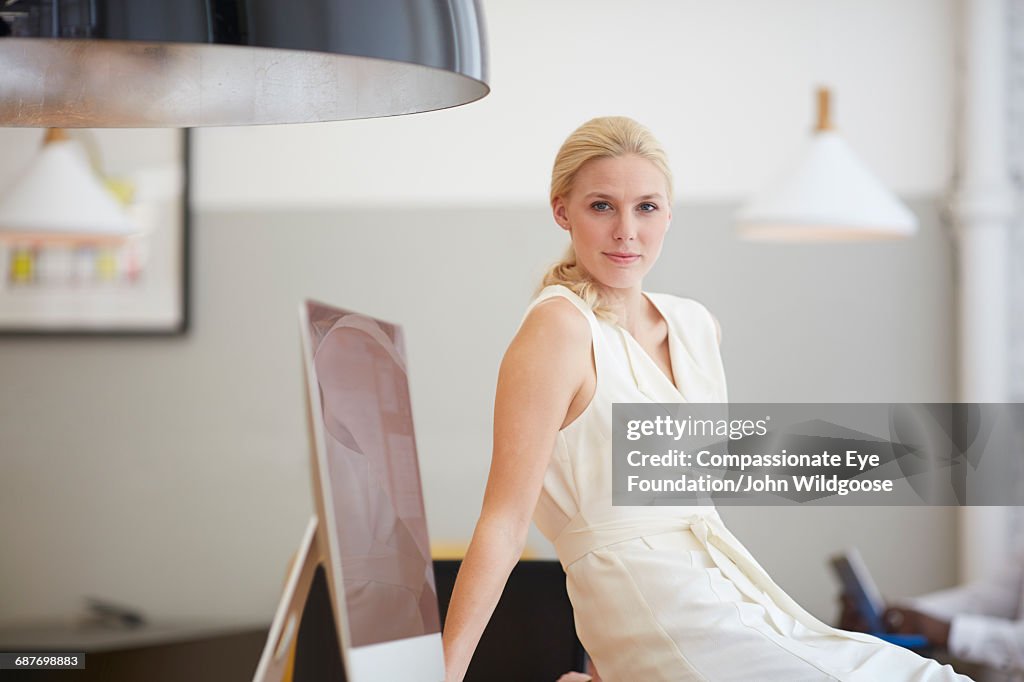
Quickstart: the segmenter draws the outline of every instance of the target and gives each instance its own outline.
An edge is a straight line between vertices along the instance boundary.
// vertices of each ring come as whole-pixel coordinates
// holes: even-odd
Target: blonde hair
[[[552,172],[550,191],[551,203],[558,197],[566,198],[571,191],[578,172],[589,161],[602,158],[614,158],[632,154],[651,161],[665,177],[668,203],[672,203],[673,182],[666,153],[657,140],[648,129],[631,118],[620,116],[609,116],[591,119],[576,129],[563,143],[556,156]],[[551,285],[560,284],[570,289],[586,302],[600,319],[614,320],[614,315],[603,300],[599,289],[586,271],[579,265],[571,242],[566,253],[543,277],[539,290]]]

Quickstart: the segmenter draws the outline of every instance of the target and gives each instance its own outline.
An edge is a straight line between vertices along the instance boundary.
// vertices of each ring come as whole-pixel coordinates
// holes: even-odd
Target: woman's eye
[[[602,211],[607,210],[610,206],[609,202],[600,201],[598,202],[594,202],[591,206],[594,210]]]
[[[650,202],[645,202],[639,205],[642,212],[652,212],[658,209],[657,205]]]

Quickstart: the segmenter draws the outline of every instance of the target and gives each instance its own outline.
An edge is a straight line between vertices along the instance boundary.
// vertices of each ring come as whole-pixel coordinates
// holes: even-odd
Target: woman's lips
[[[613,262],[619,264],[629,264],[634,262],[640,257],[639,254],[635,254],[627,253],[629,254],[610,252],[604,252],[604,255],[609,258]]]

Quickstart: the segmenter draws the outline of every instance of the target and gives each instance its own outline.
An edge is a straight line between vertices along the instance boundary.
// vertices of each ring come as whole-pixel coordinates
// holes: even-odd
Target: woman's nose
[[[633,217],[628,215],[620,218],[615,227],[613,234],[613,239],[625,241],[635,239],[636,235],[636,225]]]

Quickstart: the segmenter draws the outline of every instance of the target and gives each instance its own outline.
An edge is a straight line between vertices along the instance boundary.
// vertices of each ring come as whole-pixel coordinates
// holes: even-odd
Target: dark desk
[[[27,671],[0,671],[0,681],[58,682],[251,682],[264,645],[270,625],[192,623],[160,623],[134,628],[79,628],[59,624],[0,626],[0,651],[86,653],[85,670]],[[521,561],[513,570],[497,608],[481,640],[467,674],[466,682],[551,682],[564,672],[584,669],[584,652],[575,635],[572,608],[565,593],[564,574],[557,561]],[[334,625],[323,570],[318,569],[300,628],[302,646],[296,651],[295,682],[343,680]],[[442,621],[446,613],[459,562],[438,560],[434,562]]]
[[[248,625],[178,623],[157,624],[131,629],[99,628],[80,628],[58,624],[0,627],[0,651],[9,652],[23,651],[30,652],[56,651],[69,653],[82,652],[86,653],[86,668],[82,670],[28,671],[0,670],[1,681],[55,682],[247,682],[251,681],[270,626]]]

